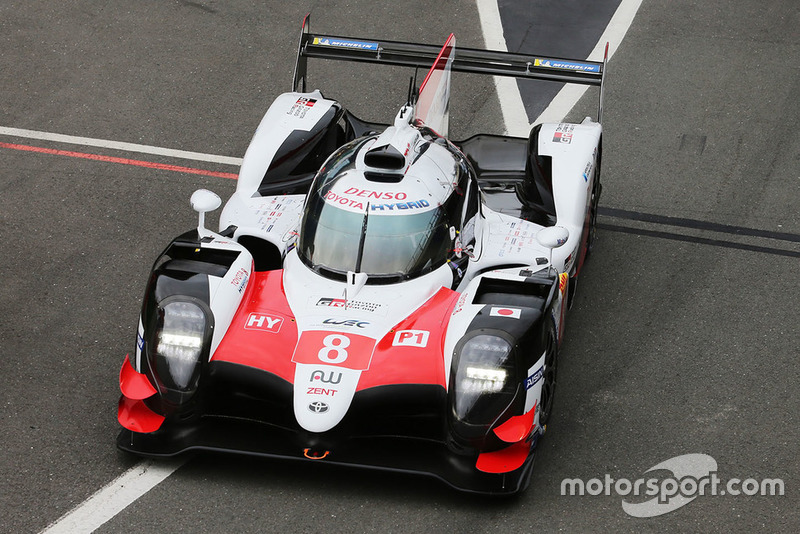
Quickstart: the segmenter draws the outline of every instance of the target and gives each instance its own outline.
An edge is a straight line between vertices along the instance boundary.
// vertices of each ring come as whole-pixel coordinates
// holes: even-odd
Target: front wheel
[[[551,415],[556,383],[558,352],[557,340],[554,327],[551,323],[548,328],[547,337],[547,343],[545,357],[543,376],[543,382],[540,400],[539,424],[543,427],[546,425]]]

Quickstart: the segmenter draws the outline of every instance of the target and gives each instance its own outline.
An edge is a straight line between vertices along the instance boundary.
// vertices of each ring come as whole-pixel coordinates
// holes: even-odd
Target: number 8
[[[347,336],[338,334],[330,334],[323,339],[323,348],[319,350],[318,355],[319,358],[322,362],[330,364],[336,364],[343,363],[349,355],[345,349],[350,345],[350,340]],[[329,356],[331,352],[335,352],[337,354],[333,357]]]

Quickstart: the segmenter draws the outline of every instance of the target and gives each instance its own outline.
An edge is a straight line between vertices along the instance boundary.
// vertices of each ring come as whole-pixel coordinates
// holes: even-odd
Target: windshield
[[[319,201],[315,210],[309,210],[304,220],[300,240],[300,253],[314,267],[321,267],[344,274],[348,271],[358,271],[373,275],[400,275],[404,278],[422,274],[444,263],[449,249],[448,226],[441,211],[436,210],[408,215],[381,215],[352,212]],[[362,245],[362,228],[366,228]]]
[[[426,200],[405,192],[397,186],[380,188],[379,184],[374,185],[364,179],[362,173],[354,168],[355,154],[365,140],[360,140],[345,147],[329,160],[316,179],[309,194],[301,227],[298,251],[304,261],[318,272],[345,275],[348,271],[363,272],[373,277],[385,277],[405,279],[421,275],[443,265],[452,246],[448,214],[444,206],[433,206]],[[345,187],[354,183],[360,187]]]

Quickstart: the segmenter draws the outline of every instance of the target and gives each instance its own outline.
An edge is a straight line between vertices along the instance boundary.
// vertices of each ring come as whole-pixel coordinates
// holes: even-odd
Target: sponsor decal
[[[422,199],[412,201],[375,204],[359,198],[352,198],[335,193],[332,191],[328,191],[323,198],[331,204],[336,204],[359,211],[364,211],[369,206],[370,211],[399,211],[412,209],[420,209],[430,207],[430,203],[426,200]],[[401,196],[406,197],[405,193],[397,193],[398,197]],[[385,195],[393,195],[393,193],[382,193]]]
[[[307,387],[307,394],[334,396],[337,390],[333,389],[314,387]]]
[[[352,319],[338,319],[328,318],[323,321],[323,324],[351,327],[365,328],[366,326],[370,324],[369,322]]]
[[[343,367],[356,370],[368,370],[374,348],[375,340],[362,335],[352,334],[333,333],[322,331],[307,331],[302,333],[299,340],[292,358],[292,362],[306,364],[323,364]]]
[[[526,378],[525,385],[526,391],[532,387],[543,378],[543,372],[544,366],[542,366],[530,376]]]
[[[569,276],[565,271],[564,273],[560,273],[559,278],[559,289],[562,294],[566,291],[567,283],[567,281]]]
[[[388,200],[406,200],[408,195],[404,192],[388,192],[376,191],[351,187],[346,190],[341,194],[359,197],[364,197],[369,199]]]
[[[394,338],[392,345],[395,346],[407,346],[423,348],[427,346],[429,335],[429,331],[419,330],[402,330],[396,332]]]
[[[329,405],[323,402],[319,401],[315,401],[310,403],[308,407],[309,411],[316,413],[326,413],[329,409]]]
[[[231,281],[231,285],[236,286],[239,293],[242,293],[247,284],[249,278],[248,271],[244,268],[240,268],[234,276]]]
[[[553,138],[553,142],[561,143],[570,144],[572,140],[574,128],[573,124],[561,123],[557,125]]]
[[[341,380],[342,376],[342,372],[331,372],[327,374],[321,370],[316,370],[312,372],[310,380],[311,382],[318,381],[326,383],[335,384],[339,384]]]
[[[560,343],[563,338],[565,317],[567,305],[566,292],[569,281],[569,275],[565,272],[559,274],[559,297],[560,313],[557,322],[555,315],[553,317],[555,325],[557,338]]]
[[[535,58],[534,61],[534,66],[537,67],[552,68],[556,69],[569,70],[581,72],[589,72],[600,73],[600,65],[584,63],[582,62],[558,60],[553,59]]]
[[[329,37],[322,38],[316,37],[312,40],[314,45],[348,48],[363,50],[373,50],[377,51],[379,48],[379,44],[375,42],[369,42],[346,39],[327,38]]]
[[[383,305],[378,303],[374,303],[363,301],[328,298],[320,298],[315,306],[323,306],[349,309],[353,310],[374,312],[381,308]]]
[[[521,316],[521,309],[517,308],[492,307],[490,311],[490,316],[504,317],[511,318],[519,319]]]
[[[136,344],[137,342],[137,347],[140,351],[144,350],[144,340],[141,334],[142,333],[137,333],[137,337]]]
[[[248,318],[244,328],[250,330],[260,330],[275,333],[279,332],[283,322],[283,317],[279,316],[275,316],[258,313],[251,313]]]
[[[498,233],[493,233],[492,240],[493,244],[500,247],[497,253],[497,257],[505,257],[510,255],[525,254],[527,259],[531,246],[537,246],[535,237],[539,228],[526,221],[518,221],[513,223],[506,223],[503,229],[498,228]]]
[[[585,167],[582,175],[586,183],[588,180],[592,170],[593,164],[590,160],[586,165]]]
[[[467,299],[468,293],[466,292],[460,295],[455,307],[454,312],[453,310],[452,315],[455,315],[463,310],[463,306],[465,305]]]
[[[328,191],[324,196],[325,200],[332,204],[338,204],[344,206],[353,208],[359,211],[364,211],[366,208],[366,202],[359,201],[358,199],[353,199],[338,195],[332,191]]]
[[[316,99],[304,97],[297,98],[297,100],[287,112],[287,115],[293,116],[298,118],[303,119],[308,111],[314,106],[317,101]]]
[[[384,204],[370,204],[370,211],[375,211],[379,210],[384,211],[400,211],[410,209],[418,209],[430,207],[430,204],[427,200],[422,199],[415,201],[409,201],[404,203]]]
[[[344,308],[347,301],[344,299],[320,298],[316,305],[319,306],[338,307]]]

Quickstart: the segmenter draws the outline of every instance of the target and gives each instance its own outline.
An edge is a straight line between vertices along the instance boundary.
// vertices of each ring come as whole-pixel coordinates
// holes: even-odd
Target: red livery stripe
[[[211,361],[226,361],[269,371],[291,383],[294,378],[295,365],[291,360],[298,338],[297,324],[285,296],[282,284],[282,270],[275,271],[254,272],[248,285],[240,307],[213,357]],[[282,322],[279,329],[253,328],[261,317],[280,318]],[[265,319],[263,325],[268,325],[269,321]]]
[[[397,324],[377,345],[369,371],[363,372],[357,390],[383,385],[398,384],[438,384],[445,388],[446,380],[443,352],[444,339],[450,316],[460,294],[443,286],[438,292],[406,319]],[[420,332],[404,338],[400,337],[396,340],[397,332]],[[426,339],[424,347],[418,342]],[[424,331],[429,335],[423,336]]]
[[[94,154],[69,151],[32,146],[0,142],[0,148],[19,150],[48,154],[79,158],[97,161],[107,162],[130,165],[156,169],[215,177],[233,179],[237,179],[238,175],[233,173],[219,172],[179,166],[146,161],[123,158]]]
[[[398,384],[437,384],[444,387],[446,382],[443,352],[444,337],[449,319],[459,294],[443,287],[409,317],[399,323],[381,340],[376,344],[369,338],[352,334],[312,331],[304,332],[301,341],[308,341],[304,347],[299,347],[297,326],[282,286],[282,270],[253,273],[242,302],[227,332],[213,356],[212,361],[226,361],[265,370],[293,383],[296,363],[322,363],[363,370],[357,389],[361,390],[376,386]],[[279,318],[283,321],[280,328],[267,328],[272,321],[276,326]],[[341,345],[344,336],[348,338],[347,347]],[[327,360],[319,360],[320,350]],[[258,320],[263,328],[254,328]]]

